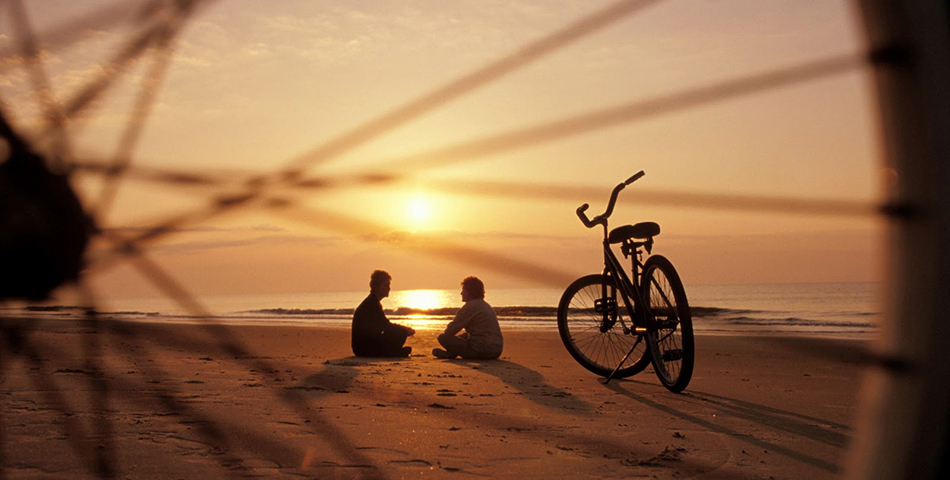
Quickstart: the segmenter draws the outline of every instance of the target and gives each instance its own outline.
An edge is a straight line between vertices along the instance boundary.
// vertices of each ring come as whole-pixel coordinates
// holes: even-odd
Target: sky
[[[119,235],[134,236],[149,227],[182,217],[146,247],[146,256],[183,287],[198,295],[357,291],[365,289],[372,269],[382,268],[394,275],[393,289],[456,288],[462,277],[476,274],[491,288],[556,287],[601,268],[600,231],[584,229],[573,212],[583,202],[600,214],[612,187],[640,170],[647,174],[622,193],[610,225],[656,220],[662,227],[654,251],[671,259],[687,285],[806,282],[877,281],[881,270],[881,224],[872,214],[853,212],[880,202],[884,179],[871,84],[865,66],[811,80],[677,107],[691,93],[819,60],[860,55],[865,45],[850,2],[830,0],[698,0],[642,1],[538,0],[282,1],[221,0],[200,6],[166,50],[154,50],[120,71],[107,62],[143,28],[134,9],[105,10],[114,2],[23,1],[40,45],[40,58],[54,101],[64,106],[100,74],[114,81],[95,103],[70,118],[69,135],[74,158],[108,162],[119,152],[138,93],[151,81],[155,98],[129,151],[130,166],[110,207],[96,210],[98,225]],[[10,8],[0,10],[0,98],[6,115],[31,139],[43,130],[34,84],[16,49],[17,31]],[[134,262],[110,262],[109,243],[99,241],[89,250],[90,268],[84,278],[103,298],[142,297],[163,294]],[[89,210],[99,203],[104,184],[100,174],[81,170],[72,179]],[[545,127],[624,107],[642,112],[615,121],[553,131]],[[143,174],[158,171],[213,176],[218,183],[196,186],[146,180]],[[214,209],[219,198],[252,192],[264,193],[238,208]],[[556,41],[593,18],[607,18],[584,34]],[[775,199],[794,199],[785,213],[763,208]],[[311,186],[305,189],[280,180],[294,170]],[[56,33],[78,24],[80,34],[60,42]],[[352,143],[338,143],[349,135],[386,122]],[[796,201],[817,203],[828,208],[804,211]],[[166,68],[155,68],[163,52],[171,53]]]

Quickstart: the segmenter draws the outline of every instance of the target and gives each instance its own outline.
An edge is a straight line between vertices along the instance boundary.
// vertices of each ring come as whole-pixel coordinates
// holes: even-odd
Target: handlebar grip
[[[584,225],[591,229],[595,224],[587,216],[585,212],[590,206],[586,203],[576,209],[576,213]]]
[[[585,212],[590,207],[586,203],[577,208],[576,213],[584,225],[590,229],[597,225],[602,225],[607,226],[607,218],[611,215],[617,199],[618,194],[627,186],[634,182],[646,174],[641,170],[623,182],[617,185],[613,190],[609,199],[607,208],[603,214],[596,216],[592,219],[588,218]]]
[[[645,172],[642,170],[632,176],[625,181],[622,183],[627,186],[645,175]]]

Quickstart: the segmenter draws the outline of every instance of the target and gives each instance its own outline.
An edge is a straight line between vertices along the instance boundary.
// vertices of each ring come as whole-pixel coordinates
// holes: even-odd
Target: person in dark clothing
[[[377,270],[372,273],[370,283],[370,293],[357,308],[354,313],[352,328],[351,344],[354,355],[368,357],[408,357],[412,351],[411,347],[404,347],[407,338],[415,334],[415,330],[409,327],[391,323],[386,317],[381,304],[381,300],[389,295],[391,287],[391,277],[386,271]]]

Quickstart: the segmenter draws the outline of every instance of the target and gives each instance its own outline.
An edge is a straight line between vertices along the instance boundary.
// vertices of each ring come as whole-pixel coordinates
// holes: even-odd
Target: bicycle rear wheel
[[[647,339],[656,375],[664,386],[671,391],[679,392],[685,389],[691,379],[695,355],[691,314],[683,285],[675,269],[669,260],[659,255],[650,257],[645,264],[642,284],[644,301],[649,308],[647,313],[648,329]]]
[[[605,277],[599,273],[582,277],[571,284],[561,297],[558,310],[558,328],[564,345],[576,361],[591,372],[606,377],[614,371],[628,353],[633,350],[613,378],[625,378],[640,372],[650,363],[650,357],[645,341],[632,333],[624,333],[623,326],[632,327],[632,322],[623,306],[617,302],[617,288],[610,279],[608,285],[604,285]]]

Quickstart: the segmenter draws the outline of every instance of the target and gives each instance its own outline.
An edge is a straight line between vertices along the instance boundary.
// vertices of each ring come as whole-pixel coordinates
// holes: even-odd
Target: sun
[[[411,225],[415,227],[424,227],[430,223],[433,215],[433,209],[431,201],[427,198],[423,196],[416,196],[411,199],[408,205],[407,215]]]
[[[401,306],[417,310],[429,310],[446,306],[446,301],[442,291],[427,289],[416,289],[414,290],[407,290],[399,292],[399,301]]]
[[[448,320],[437,315],[432,315],[432,310],[451,306],[454,299],[450,292],[443,290],[420,289],[393,291],[391,302],[396,308],[407,308],[416,313],[407,313],[397,320],[401,323],[407,325],[417,330],[432,330],[444,328]]]

